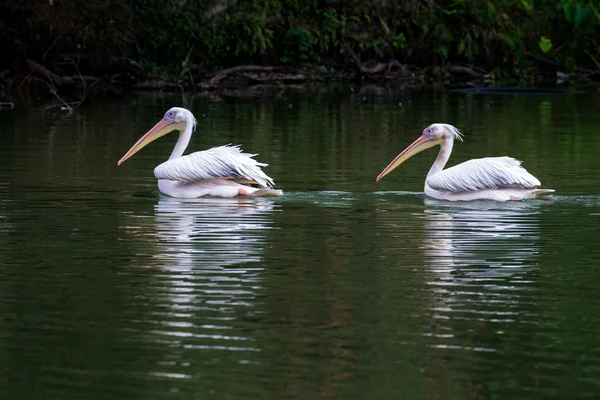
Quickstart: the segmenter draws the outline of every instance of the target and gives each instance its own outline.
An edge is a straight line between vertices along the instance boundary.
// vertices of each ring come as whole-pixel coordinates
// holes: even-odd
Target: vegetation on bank
[[[293,83],[315,80],[398,80],[417,84],[433,80],[457,84],[470,80],[515,78],[530,81],[545,75],[556,80],[556,71],[586,79],[598,79],[600,67],[600,0],[217,0],[8,0],[0,3],[0,42],[4,55],[0,61],[0,80],[6,92],[51,92],[111,87],[210,89],[220,87],[228,78],[235,77],[249,83]]]

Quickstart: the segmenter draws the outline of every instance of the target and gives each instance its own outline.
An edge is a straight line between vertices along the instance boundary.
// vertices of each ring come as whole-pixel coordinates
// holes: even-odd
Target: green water
[[[240,97],[182,97],[178,95],[134,95],[121,99],[93,99],[70,116],[42,107],[0,111],[0,397],[8,399],[268,399],[561,399],[600,398],[600,250],[598,242],[600,215],[600,139],[598,135],[600,100],[598,94],[475,96],[426,92],[410,94],[382,90],[341,88],[330,90],[257,94]],[[153,143],[118,168],[115,162],[174,104],[190,108],[200,121],[189,151],[230,143],[239,144],[270,165],[266,171],[286,194],[278,199],[202,199],[185,201],[159,196],[152,169],[167,158],[177,138],[172,134]],[[447,203],[424,198],[422,183],[436,151],[421,153],[375,184],[376,175],[431,122],[450,122],[465,132],[465,143],[457,143],[450,164],[477,157],[509,155],[524,161],[524,166],[557,194],[551,201]]]

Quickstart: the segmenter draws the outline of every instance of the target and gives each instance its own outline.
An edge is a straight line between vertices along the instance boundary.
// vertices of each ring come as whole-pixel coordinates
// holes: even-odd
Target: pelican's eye
[[[172,111],[168,111],[170,112],[167,112],[166,117],[169,119],[174,119],[175,115],[176,114]]]

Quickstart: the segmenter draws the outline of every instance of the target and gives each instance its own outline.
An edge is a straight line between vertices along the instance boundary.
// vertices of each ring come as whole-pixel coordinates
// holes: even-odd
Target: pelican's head
[[[195,129],[197,122],[195,118],[192,113],[188,110],[184,108],[180,107],[173,107],[167,111],[164,116],[163,120],[171,121],[174,123],[184,123],[184,130],[186,126],[187,128],[187,124],[190,124],[193,130]]]
[[[157,139],[173,131],[177,130],[181,132],[189,129],[190,133],[196,128],[196,119],[190,111],[184,108],[178,107],[173,107],[167,111],[161,120],[135,143],[131,148],[117,163],[119,165],[132,156],[148,144]]]
[[[446,141],[454,141],[454,139],[462,140],[462,135],[457,128],[449,124],[439,123],[435,123],[423,130],[422,135],[403,151],[377,176],[376,181],[378,181],[412,156],[422,151],[437,145],[441,145]]]
[[[421,137],[429,138],[429,140],[439,141],[441,138],[441,141],[434,144],[439,144],[446,140],[452,140],[457,139],[462,141],[462,135],[458,129],[452,125],[449,124],[439,123],[432,124],[423,131]]]

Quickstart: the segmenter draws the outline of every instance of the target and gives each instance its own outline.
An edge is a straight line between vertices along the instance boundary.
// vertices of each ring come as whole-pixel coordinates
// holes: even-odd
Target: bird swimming
[[[158,181],[158,187],[160,192],[169,196],[179,198],[196,198],[204,196],[232,197],[239,196],[279,196],[284,193],[280,190],[273,189],[274,184],[273,179],[264,173],[261,168],[269,165],[258,161],[253,158],[256,154],[244,153],[239,146],[224,145],[183,156],[198,122],[189,110],[179,107],[173,107],[167,111],[162,119],[136,142],[126,154],[118,161],[117,166],[121,164],[151,142],[173,131],[179,131],[180,135],[169,159],[157,166],[154,170],[154,174]]]
[[[454,140],[462,140],[462,135],[458,129],[450,124],[434,123],[425,129],[420,137],[404,150],[377,176],[376,181],[378,181],[412,156],[433,146],[440,145],[440,150],[437,157],[428,173],[425,181],[424,190],[426,195],[439,200],[462,201],[477,200],[481,199],[503,201],[532,199],[544,197],[549,198],[554,190],[550,189],[537,189],[541,184],[539,180],[531,174],[524,168],[520,166],[521,162],[511,157],[489,157],[469,160],[444,170],[453,148]]]

